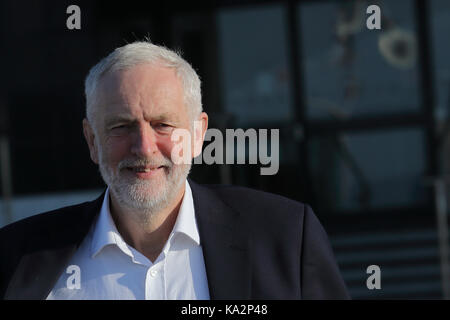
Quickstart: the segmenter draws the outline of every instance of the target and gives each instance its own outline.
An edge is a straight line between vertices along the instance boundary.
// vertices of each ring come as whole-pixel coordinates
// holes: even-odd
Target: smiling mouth
[[[164,167],[162,166],[158,166],[160,167],[127,167],[128,170],[133,172],[140,173],[147,173],[158,170],[159,169]]]

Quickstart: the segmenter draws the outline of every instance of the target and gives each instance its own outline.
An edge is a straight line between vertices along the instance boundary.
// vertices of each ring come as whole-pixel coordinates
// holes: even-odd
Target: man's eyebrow
[[[163,121],[170,120],[178,117],[175,117],[177,116],[168,113],[164,113],[160,115],[159,115],[154,118],[154,120],[159,121]]]
[[[130,116],[126,115],[115,115],[117,116],[113,116],[107,119],[106,120],[105,122],[107,127],[116,123],[121,122],[129,122],[134,121],[134,118]]]
[[[172,112],[163,112],[162,114],[156,115],[152,117],[151,118],[152,121],[156,121],[171,122],[175,123],[180,121],[180,117],[179,114]]]
[[[122,122],[134,122],[135,120],[136,119],[132,116],[128,115],[122,115],[118,114],[120,115],[115,115],[110,117],[105,120],[106,127],[108,127],[117,123]],[[177,114],[171,113],[163,113],[153,118],[152,121],[170,121],[175,122],[179,120],[179,116]]]

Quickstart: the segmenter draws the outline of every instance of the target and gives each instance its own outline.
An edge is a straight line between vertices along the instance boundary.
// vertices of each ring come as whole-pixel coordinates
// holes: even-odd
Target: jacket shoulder
[[[234,209],[238,211],[257,211],[261,214],[266,213],[270,213],[274,211],[281,214],[285,214],[289,215],[301,213],[309,207],[307,204],[276,194],[250,188],[238,186],[224,185],[208,185],[207,187],[211,189],[221,200]]]
[[[80,204],[66,207],[38,214],[7,225],[0,229],[0,298],[5,292],[6,288],[20,261],[25,254],[32,254],[39,251],[56,249],[65,245],[71,241],[75,241],[82,233],[83,229],[89,225],[91,219],[85,219],[90,215],[89,202],[85,202]]]
[[[0,229],[0,252],[3,254],[9,251],[13,248],[20,251],[24,249],[29,243],[32,244],[36,241],[45,241],[48,239],[49,242],[56,240],[52,235],[56,235],[60,231],[73,229],[77,223],[84,220],[83,213],[87,211],[92,202],[84,202],[82,203],[53,210],[37,214],[24,219],[19,220],[5,226]]]

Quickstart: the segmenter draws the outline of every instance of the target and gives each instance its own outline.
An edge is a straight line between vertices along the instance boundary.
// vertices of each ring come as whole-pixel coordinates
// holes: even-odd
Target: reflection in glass
[[[351,117],[419,111],[420,92],[418,87],[417,48],[415,29],[413,1],[403,0],[399,1],[379,1],[382,15],[381,30],[369,30],[366,26],[366,13],[367,3],[363,1],[307,2],[299,5],[300,35],[301,40],[307,109],[308,117],[316,119],[347,119]]]

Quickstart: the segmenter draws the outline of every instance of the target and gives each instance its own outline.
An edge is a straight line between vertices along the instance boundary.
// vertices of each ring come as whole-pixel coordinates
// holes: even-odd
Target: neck
[[[154,262],[161,252],[170,235],[176,221],[181,204],[184,196],[185,188],[185,183],[182,186],[172,201],[171,201],[163,208],[156,212],[144,212],[136,209],[132,209],[124,206],[116,200],[114,196],[110,191],[110,207],[111,215],[119,232],[127,244],[130,245],[143,254],[153,262]]]

